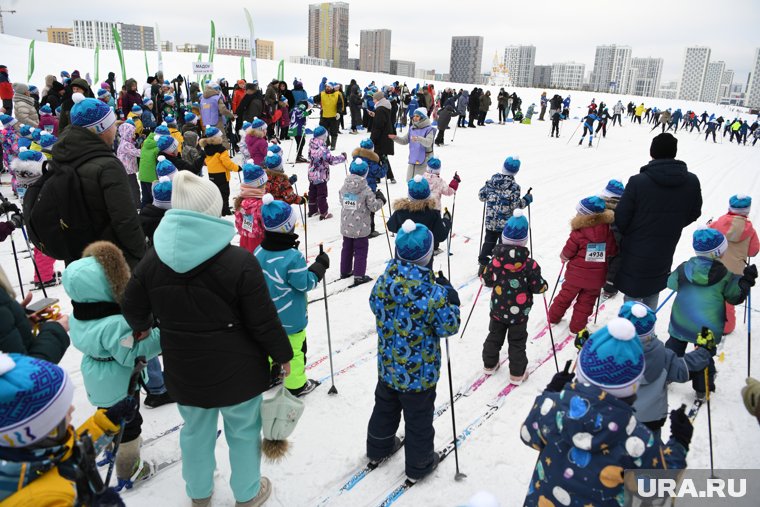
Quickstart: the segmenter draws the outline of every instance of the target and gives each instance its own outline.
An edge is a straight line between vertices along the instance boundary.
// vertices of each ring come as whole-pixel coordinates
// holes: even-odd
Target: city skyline
[[[484,37],[482,69],[489,70],[491,55],[497,50],[501,55],[507,45],[534,45],[536,49],[535,65],[572,61],[585,64],[587,70],[593,68],[596,46],[603,44],[630,46],[635,57],[663,58],[662,82],[680,79],[685,47],[696,45],[710,46],[714,59],[726,62],[726,68],[735,71],[734,83],[745,82],[755,60],[756,40],[752,40],[754,20],[760,18],[760,3],[742,0],[732,3],[732,12],[742,12],[741,16],[718,12],[706,17],[706,9],[714,10],[715,2],[675,0],[667,3],[647,0],[628,6],[609,5],[602,0],[586,0],[573,5],[555,0],[549,0],[541,8],[539,19],[534,4],[525,1],[510,3],[510,20],[531,19],[531,23],[510,23],[508,32],[500,16],[475,16],[476,22],[470,21],[467,16],[458,17],[456,24],[445,30],[439,28],[427,30],[420,36],[415,19],[419,18],[408,11],[401,19],[392,12],[384,12],[365,2],[349,2],[351,20],[348,36],[349,58],[359,58],[360,30],[387,27],[393,31],[391,58],[416,62],[418,67],[446,74],[449,70],[449,50],[452,36],[479,35]],[[171,41],[175,46],[187,43],[208,44],[209,34],[208,17],[176,17],[176,10],[165,4],[135,2],[136,9],[99,12],[91,6],[69,5],[65,10],[52,8],[58,4],[48,0],[28,4],[19,0],[5,0],[2,6],[17,10],[16,14],[4,16],[6,34],[45,40],[46,34],[36,32],[49,27],[71,27],[74,19],[97,19],[115,23],[154,25],[158,21],[163,40]],[[278,58],[308,54],[308,6],[315,1],[293,0],[285,6],[265,4],[250,6],[229,0],[217,0],[213,16],[218,33],[245,36],[249,33],[241,12],[247,6],[253,15],[257,38],[276,41]],[[593,30],[578,29],[587,24],[589,12],[605,17],[615,25],[615,31],[601,36]],[[655,9],[660,20],[672,19],[674,24],[665,37],[660,31],[646,29],[651,23],[650,8]],[[494,4],[483,1],[468,2],[468,10],[496,13]],[[720,30],[712,29],[720,22],[731,23],[732,37],[725,37]],[[439,13],[458,5],[452,1],[441,0]],[[152,10],[147,21],[142,4]],[[542,19],[547,29],[540,28]]]

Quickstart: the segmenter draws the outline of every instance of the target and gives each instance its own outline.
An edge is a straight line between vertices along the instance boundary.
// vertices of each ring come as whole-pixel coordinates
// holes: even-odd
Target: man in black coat
[[[395,184],[395,179],[387,156],[394,155],[394,141],[388,136],[396,134],[392,112],[392,107],[382,91],[378,91],[373,94],[373,99],[375,103],[375,111],[372,113],[373,117],[372,127],[370,137],[374,145],[374,151],[380,158],[380,163],[387,168],[386,178]]]
[[[689,171],[685,162],[675,159],[677,151],[677,139],[667,132],[654,137],[650,149],[651,161],[640,169],[640,173],[630,178],[615,211],[615,224],[622,235],[620,255],[620,267],[615,280],[616,288],[625,294],[625,300],[639,300],[654,310],[657,306],[660,292],[665,288],[672,264],[674,252],[680,238],[683,228],[695,221],[701,214],[702,199],[699,178]]]
[[[468,106],[469,113],[468,128],[476,128],[476,123],[479,115],[480,109],[480,91],[477,87],[472,90],[469,97]]]
[[[237,116],[235,131],[239,132],[244,121],[252,122],[254,117],[262,118],[264,107],[264,97],[257,85],[252,83],[246,83],[245,88],[245,95],[240,101],[237,108],[234,112]]]

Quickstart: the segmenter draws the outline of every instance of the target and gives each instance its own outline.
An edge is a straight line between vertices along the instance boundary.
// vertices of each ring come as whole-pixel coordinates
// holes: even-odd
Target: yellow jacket
[[[635,116],[642,116],[645,110],[645,108],[643,104],[640,105],[635,108]]]
[[[320,95],[320,101],[323,118],[336,118],[339,109],[338,104],[342,99],[341,93],[336,91],[330,94],[323,91]]]
[[[183,136],[179,131],[179,130],[173,127],[169,127],[170,135],[177,141],[178,145],[178,152],[181,156],[184,140]]]
[[[200,147],[204,150],[205,156],[205,164],[209,174],[217,174],[224,173],[228,182],[230,178],[230,172],[239,172],[241,168],[230,159],[228,150],[224,146],[222,137],[202,138],[199,143]],[[209,152],[214,152],[210,156]],[[209,146],[209,150],[205,149]]]
[[[75,442],[79,435],[87,431],[93,440],[96,454],[111,442],[112,437],[119,431],[119,425],[115,424],[106,417],[104,409],[100,409],[74,432],[73,428],[69,428],[69,437],[63,448],[63,456],[57,457],[51,452],[40,459],[48,459],[52,456],[56,463],[53,468],[39,476],[34,468],[35,464],[39,466],[39,462],[26,462],[22,463],[0,460],[0,465],[3,469],[3,474],[9,473],[19,473],[17,490],[13,491],[0,489],[0,507],[61,507],[74,505],[76,498],[76,487],[75,482],[61,476],[59,468],[70,466]]]
[[[130,117],[135,125],[135,132],[137,136],[142,135],[143,131],[143,124],[141,120],[141,114],[130,112],[127,117],[128,120]]]

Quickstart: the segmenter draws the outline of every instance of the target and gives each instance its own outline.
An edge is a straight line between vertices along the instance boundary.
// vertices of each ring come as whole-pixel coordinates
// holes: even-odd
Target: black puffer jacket
[[[385,155],[387,156],[394,155],[394,142],[387,135],[396,133],[393,122],[390,104],[386,102],[386,106],[375,107],[375,114],[372,125],[371,139],[374,144],[375,153],[380,156]]]
[[[640,174],[631,177],[615,210],[615,224],[622,235],[619,270],[615,280],[616,287],[626,295],[633,297],[644,297],[652,295],[664,289],[671,269],[674,252],[684,227],[695,221],[701,214],[702,199],[699,178],[688,170],[686,163],[673,159],[660,159],[651,161],[640,169]]]
[[[451,226],[449,221],[441,217],[440,211],[435,209],[435,203],[433,199],[415,200],[405,198],[397,200],[393,204],[394,212],[388,220],[387,227],[391,232],[396,233],[402,226],[405,221],[409,219],[416,223],[425,225],[433,234],[434,239],[437,244],[446,240]]]
[[[139,219],[140,217],[141,226],[148,240],[152,244],[155,231],[167,210],[156,206],[151,203],[143,207],[140,212]]]
[[[52,149],[53,161],[74,167],[79,175],[84,198],[97,239],[112,242],[122,250],[128,263],[133,268],[143,255],[145,250],[145,237],[141,228],[124,166],[98,135],[82,127],[72,125],[64,131]]]
[[[4,289],[0,288],[0,350],[6,353],[19,353],[42,359],[54,363],[59,363],[70,343],[69,336],[60,324],[53,322],[42,323],[37,337],[33,335],[31,326],[24,310]]]
[[[216,254],[180,273],[171,268],[180,257],[191,257],[198,254],[186,255],[189,244],[181,238],[198,239],[190,229],[202,227],[204,221],[220,219],[203,218],[176,223],[177,213],[173,210],[166,214],[154,238],[157,247],[163,252],[167,241],[176,243],[175,253],[166,256],[167,264],[158,255],[155,248],[150,249],[143,260],[135,269],[126,290],[122,305],[123,315],[134,331],[150,329],[155,320],[160,328],[166,386],[174,399],[181,404],[205,408],[230,406],[249,400],[268,389],[270,380],[268,357],[281,364],[288,362],[293,356],[293,351],[270,296],[260,265],[250,252],[235,246],[223,246]],[[211,242],[226,241],[225,232],[211,234]],[[164,239],[161,232],[165,226],[169,232]]]

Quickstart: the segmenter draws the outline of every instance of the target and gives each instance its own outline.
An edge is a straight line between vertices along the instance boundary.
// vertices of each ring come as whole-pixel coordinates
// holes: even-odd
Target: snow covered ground
[[[451,278],[461,297],[463,317],[468,314],[480,286],[475,277],[482,208],[476,193],[489,176],[499,170],[506,155],[519,155],[523,163],[517,178],[524,190],[533,187],[532,225],[534,254],[547,280],[555,281],[560,267],[559,254],[569,231],[568,223],[578,199],[598,193],[612,176],[626,181],[649,161],[650,127],[633,125],[626,119],[622,127],[613,127],[597,148],[577,147],[578,134],[567,144],[577,120],[564,121],[560,139],[549,138],[550,123],[534,121],[533,125],[492,125],[476,129],[458,129],[454,143],[449,130],[444,148],[436,149],[445,179],[458,171],[462,178],[457,200],[451,262]],[[293,436],[291,455],[279,464],[263,464],[262,472],[273,480],[274,492],[267,506],[313,506],[330,497],[325,505],[348,506],[378,505],[403,473],[403,453],[398,454],[344,495],[337,496],[338,487],[364,462],[366,427],[372,408],[376,378],[374,321],[367,302],[372,283],[329,297],[337,396],[328,396],[329,368],[325,314],[322,301],[309,305],[308,354],[309,376],[325,383],[305,399],[307,408]],[[533,402],[554,373],[552,359],[535,369],[529,381],[509,394],[500,409],[468,436],[460,446],[460,466],[469,477],[463,482],[454,482],[454,458],[446,459],[433,475],[401,497],[396,505],[462,506],[476,490],[485,489],[497,495],[504,506],[521,505],[531,476],[537,453],[520,442],[519,429]],[[760,430],[743,408],[739,392],[747,369],[747,332],[738,309],[738,329],[725,338],[712,408],[715,465],[720,468],[757,468],[756,452],[744,443]],[[701,180],[704,203],[699,224],[725,213],[729,196],[740,191],[760,198],[760,147],[738,147],[727,142],[707,143],[696,133],[679,133],[679,156]],[[483,289],[464,338],[450,338],[454,391],[467,386],[481,373],[481,345],[487,333],[489,289]],[[312,259],[322,241],[333,262],[326,279],[337,279],[340,244],[337,193],[344,176],[343,166],[333,166],[329,202],[336,219],[308,222],[308,253]],[[124,496],[128,506],[186,506],[180,466],[174,466]],[[477,420],[509,380],[505,368],[455,404],[458,433]],[[86,50],[37,43],[37,84],[45,74],[78,68],[83,75],[93,58]],[[345,82],[355,76],[362,85],[376,77],[379,85],[392,79],[386,76],[286,64],[286,81],[301,77],[311,93],[323,75]],[[76,382],[74,423],[82,422],[92,411],[82,387],[79,352],[70,347],[62,363]],[[143,410],[143,438],[149,438],[181,422],[175,405]],[[709,467],[706,409],[697,417],[689,461],[691,468]],[[27,41],[0,35],[0,48],[15,81],[25,68]],[[234,503],[228,484],[227,446],[222,434],[217,446],[218,473],[213,505]],[[144,448],[144,458],[160,461],[179,455],[177,431]],[[367,273],[374,277],[381,273],[389,256],[386,239],[382,236],[371,240]],[[391,161],[400,183],[390,186],[390,200],[405,196],[406,148],[398,146]],[[631,97],[572,92],[572,116],[580,117],[592,96],[611,105],[620,97],[626,104]],[[447,410],[435,421],[437,449],[452,439],[451,416]],[[531,369],[552,350],[548,334],[528,345]],[[167,77],[189,69],[189,59],[178,53],[164,54]],[[17,280],[10,240],[0,244],[0,262],[14,284]],[[698,104],[647,98],[644,103],[667,107],[734,113]],[[697,223],[685,230],[675,256],[674,266],[692,255],[691,234]],[[671,386],[670,406],[691,402],[692,392],[689,384]],[[529,328],[531,339],[546,325],[540,298],[531,314]],[[240,59],[217,57],[218,65],[230,80],[237,77]],[[622,301],[620,296],[607,302],[599,317],[599,327],[615,314]],[[350,152],[363,136],[340,135],[337,152]],[[33,269],[26,251],[19,254],[25,287],[32,281]],[[657,329],[661,338],[666,339],[670,302],[660,311]],[[107,52],[101,52],[101,79],[117,65]],[[517,90],[525,106],[538,99],[542,89]],[[275,62],[261,62],[259,76],[263,81],[276,73]],[[449,395],[444,370],[436,405],[446,405]],[[566,319],[552,330],[558,346],[568,335]],[[71,307],[61,286],[49,290],[67,312]],[[557,354],[560,365],[576,355],[571,343]],[[298,164],[292,171],[299,175],[301,192],[306,190],[306,165]],[[753,373],[760,375],[760,346],[753,347]],[[143,68],[142,55],[127,58],[128,69]],[[445,256],[437,256],[434,268],[447,271]],[[20,232],[13,234],[17,249],[25,250]],[[328,293],[345,286],[346,281],[328,285]],[[2,191],[7,197],[11,193],[4,176]],[[239,185],[233,176],[233,196]],[[309,297],[322,297],[320,288]],[[451,198],[443,202],[451,209]],[[497,117],[493,108],[488,118]]]

